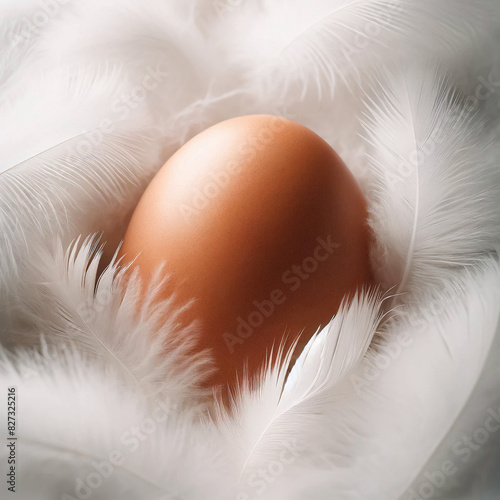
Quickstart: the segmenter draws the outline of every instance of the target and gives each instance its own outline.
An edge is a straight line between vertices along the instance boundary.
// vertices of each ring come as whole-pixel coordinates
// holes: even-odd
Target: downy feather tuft
[[[151,397],[167,396],[178,403],[185,401],[198,404],[208,391],[200,388],[200,382],[211,370],[211,359],[207,351],[195,355],[190,351],[200,333],[197,323],[182,327],[177,320],[182,309],[174,309],[171,304],[173,298],[162,300],[158,299],[158,294],[168,277],[162,276],[162,266],[158,269],[145,296],[141,299],[141,282],[136,269],[129,276],[125,274],[128,267],[121,267],[115,256],[99,277],[98,268],[102,252],[95,237],[89,237],[81,243],[78,238],[65,250],[60,240],[56,240],[52,248],[41,250],[36,259],[40,262],[38,278],[31,284],[36,301],[30,305],[31,320],[37,331],[43,334],[49,345],[70,342],[93,359],[95,363],[113,368],[125,383],[142,390],[145,395]]]

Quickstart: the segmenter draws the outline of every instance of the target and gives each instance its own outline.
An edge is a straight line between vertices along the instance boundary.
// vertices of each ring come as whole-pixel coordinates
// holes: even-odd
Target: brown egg
[[[180,317],[186,324],[195,319],[201,320],[202,332],[197,349],[211,348],[217,371],[206,383],[234,388],[236,377],[242,379],[246,365],[250,376],[257,374],[270,352],[284,342],[287,348],[302,331],[297,353],[319,327],[326,325],[335,314],[344,297],[371,283],[368,249],[369,233],[365,200],[353,176],[333,149],[311,130],[283,118],[263,115],[233,118],[211,127],[190,140],[169,159],[150,183],[136,208],[126,232],[120,254],[129,262],[140,253],[134,264],[147,283],[156,267],[165,261],[165,272],[171,276],[162,296],[166,298],[175,290],[178,306],[194,298],[193,306]]]

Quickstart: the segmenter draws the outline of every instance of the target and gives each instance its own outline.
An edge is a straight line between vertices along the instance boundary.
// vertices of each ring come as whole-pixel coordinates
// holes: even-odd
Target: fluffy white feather
[[[444,286],[442,290],[428,294],[424,301],[394,322],[377,350],[371,349],[347,381],[348,385],[330,408],[319,431],[323,440],[306,442],[288,474],[268,487],[263,498],[286,498],[292,500],[318,498],[386,500],[390,499],[413,500],[412,483],[420,473],[437,471],[427,463],[455,422],[474,389],[482,370],[496,331],[500,312],[500,268],[495,258],[487,261],[476,271],[464,270],[460,277]],[[442,459],[454,462],[461,460],[449,449]],[[440,490],[436,488],[434,494],[439,496]]]
[[[383,73],[375,85],[377,97],[368,102],[365,136],[370,145],[369,158],[377,179],[371,207],[371,225],[377,239],[377,247],[373,252],[374,269],[380,282],[396,289],[396,293],[415,292],[427,286],[439,284],[443,279],[452,277],[459,267],[472,265],[496,248],[500,237],[500,176],[498,167],[500,160],[500,147],[484,133],[484,123],[477,113],[468,111],[443,75],[435,68],[417,66]]]
[[[192,404],[202,404],[201,396],[206,395],[206,390],[200,389],[199,383],[211,370],[210,352],[195,354],[190,352],[200,332],[197,323],[182,327],[178,324],[178,314],[183,309],[172,309],[171,299],[159,300],[157,294],[168,278],[163,276],[160,267],[138,310],[141,294],[141,283],[136,272],[125,278],[126,268],[120,269],[119,263],[113,258],[110,265],[98,276],[98,267],[102,252],[95,238],[88,238],[80,245],[78,239],[65,250],[60,241],[46,249],[41,249],[36,257],[39,263],[38,272],[32,285],[35,301],[30,303],[30,317],[37,333],[43,334],[50,346],[70,342],[89,356],[95,364],[108,366],[127,384],[139,389],[148,397],[167,397],[178,404],[185,402]]]
[[[5,125],[5,134],[0,140],[0,146],[4,150],[3,161],[10,166],[80,133],[100,128],[103,120],[116,128],[123,119],[129,119],[129,127],[139,134],[154,128],[165,160],[172,152],[172,148],[180,145],[185,137],[191,136],[212,122],[225,105],[218,98],[235,89],[231,82],[219,76],[223,68],[213,53],[213,46],[205,40],[193,21],[192,7],[178,0],[152,1],[141,3],[90,0],[84,4],[76,2],[49,16],[39,33],[28,37],[26,44],[32,44],[36,50],[27,50],[22,58],[24,66],[17,68],[15,76],[2,90],[0,126],[21,119],[25,123],[23,132],[12,134],[10,128]],[[186,107],[201,99],[206,99],[207,105],[187,120],[170,120],[173,116],[183,113]],[[209,104],[212,97],[218,102],[217,111],[211,118]],[[25,17],[28,22],[36,13],[43,13],[43,4]],[[11,43],[5,46],[7,59],[16,50]],[[32,80],[37,80],[37,86],[29,85]],[[23,23],[14,17],[13,22]],[[234,100],[230,108],[234,111]]]
[[[500,490],[500,483],[497,472],[500,455],[500,396],[497,383],[500,379],[500,324],[499,326],[483,372],[468,402],[448,434],[439,445],[432,457],[415,480],[411,487],[418,492],[429,479],[429,473],[439,478],[444,463],[451,459],[455,473],[447,477],[445,483],[435,492],[434,499],[439,500],[494,499]]]
[[[221,46],[231,43],[236,44],[229,56],[247,72],[261,82],[263,95],[277,89],[276,94],[292,97],[311,95],[309,90],[333,96],[337,82],[344,81],[349,73],[360,74],[371,66],[396,58],[407,57],[411,50],[433,57],[455,54],[464,46],[470,46],[472,39],[490,24],[491,16],[496,12],[494,3],[489,0],[471,3],[466,0],[422,1],[402,0],[323,0],[308,3],[300,2],[291,3],[284,0],[263,0],[258,2],[206,2],[206,10],[211,5],[217,12],[222,28],[216,22],[210,25],[213,36],[224,37]]]
[[[257,472],[261,467],[265,470],[270,462],[274,460],[293,442],[299,442],[299,447],[313,440],[321,440],[321,434],[334,422],[324,418],[329,406],[336,404],[338,386],[357,366],[364,355],[380,321],[380,298],[376,293],[370,292],[359,297],[355,297],[349,306],[344,304],[329,325],[311,339],[296,363],[285,383],[285,377],[290,359],[290,351],[282,360],[282,364],[270,366],[263,373],[256,388],[243,383],[232,407],[232,416],[227,415],[223,408],[219,407],[219,426],[232,448],[228,452],[234,456],[235,464],[239,472],[239,487],[243,490],[251,488]]]
[[[35,60],[38,49],[37,43],[43,35],[51,28],[50,23],[45,23],[46,11],[40,2],[36,0],[27,0],[20,2],[5,0],[0,6],[0,88],[3,92],[10,85],[20,81],[17,78],[20,69],[28,67]],[[47,9],[60,13],[69,7],[66,3],[60,2],[55,2]]]
[[[51,245],[55,238],[60,238],[64,246],[80,234],[86,235],[98,231],[105,234],[108,241],[106,259],[110,259],[116,245],[121,237],[136,201],[152,173],[152,165],[157,165],[158,151],[147,136],[139,138],[126,133],[107,134],[84,154],[79,149],[85,139],[80,136],[59,145],[3,173],[0,177],[0,229],[2,236],[0,259],[5,263],[0,270],[0,293],[3,299],[0,305],[1,324],[6,331],[3,341],[8,342],[14,340],[17,327],[24,331],[30,328],[23,310],[19,305],[21,297],[25,307],[30,308],[30,301],[36,301],[36,296],[32,297],[34,276],[39,272],[40,263],[37,259],[39,249]]]
[[[2,351],[0,357],[0,386],[4,395],[8,387],[15,386],[17,394],[16,431],[17,437],[16,495],[23,500],[59,499],[72,500],[87,496],[95,499],[196,500],[203,498],[225,498],[226,485],[224,479],[228,467],[225,458],[221,454],[215,434],[202,427],[191,412],[183,410],[168,398],[149,399],[143,391],[124,383],[112,368],[96,364],[92,358],[69,346],[50,349],[42,344],[41,351],[20,350],[13,356]],[[8,447],[2,446],[0,457],[2,465],[7,463]],[[6,429],[6,412],[0,412],[0,424]]]
[[[497,328],[500,309],[500,270],[496,260],[490,259],[476,271],[464,270],[461,277],[444,286],[444,290],[429,294],[426,300],[408,314],[401,323],[395,322],[384,341],[387,346],[405,335],[410,339],[410,347],[402,349],[401,353],[381,375],[376,385],[365,390],[363,410],[369,429],[365,427],[366,439],[360,428],[360,441],[364,449],[376,448],[379,456],[384,457],[383,464],[371,454],[362,452],[349,476],[352,488],[357,482],[356,477],[366,478],[360,488],[361,496],[374,499],[403,496],[405,500],[411,497],[407,489],[421,470],[426,470],[426,463],[444,438],[467,402],[481,374]],[[366,361],[376,367],[376,353]],[[366,364],[358,374],[366,378]],[[452,461],[457,457],[450,456]]]

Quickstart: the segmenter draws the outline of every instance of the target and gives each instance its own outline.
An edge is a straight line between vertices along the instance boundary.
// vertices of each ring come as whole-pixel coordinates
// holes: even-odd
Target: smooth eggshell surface
[[[338,309],[343,298],[371,283],[368,249],[369,233],[365,200],[353,176],[333,149],[317,135],[305,127],[279,117],[258,115],[234,118],[215,125],[196,136],[177,151],[159,171],[145,191],[133,214],[120,253],[126,263],[139,255],[133,264],[147,283],[155,269],[163,262],[170,278],[161,295],[165,299],[175,290],[175,304],[180,306],[193,298],[194,304],[179,317],[186,324],[195,319],[201,321],[202,331],[196,350],[210,348],[217,370],[206,384],[234,387],[236,378],[245,376],[245,365],[250,376],[256,376],[274,345],[274,355],[281,342],[287,349],[297,335],[302,332],[297,353],[318,328],[327,324]]]

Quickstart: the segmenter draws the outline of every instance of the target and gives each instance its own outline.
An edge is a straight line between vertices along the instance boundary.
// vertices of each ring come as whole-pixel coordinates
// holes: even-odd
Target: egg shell
[[[157,173],[139,201],[126,232],[120,253],[126,263],[135,258],[131,268],[138,266],[146,288],[154,271],[163,262],[170,277],[159,298],[167,298],[175,291],[175,304],[179,307],[194,298],[192,306],[180,315],[181,324],[197,319],[202,324],[196,350],[210,349],[217,371],[205,381],[207,385],[235,388],[237,378],[257,376],[273,350],[273,361],[280,345],[288,350],[299,334],[298,352],[317,329],[327,324],[337,311],[343,299],[371,284],[369,257],[369,232],[365,199],[353,176],[338,155],[324,140],[307,128],[278,116],[254,115],[235,118],[214,125],[193,138],[177,151]]]

